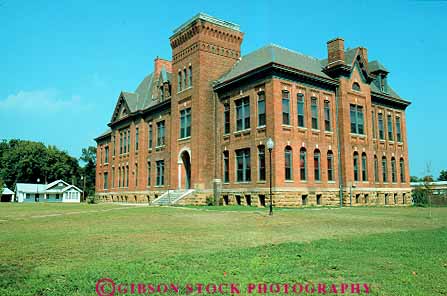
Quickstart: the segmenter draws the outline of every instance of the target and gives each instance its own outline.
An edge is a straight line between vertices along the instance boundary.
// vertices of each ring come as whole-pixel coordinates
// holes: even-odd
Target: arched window
[[[354,181],[359,181],[359,159],[358,152],[354,152],[353,157],[353,167]]]
[[[285,180],[292,180],[292,149],[290,146],[286,146],[284,151],[285,163]]]
[[[352,84],[352,89],[355,91],[360,91],[361,90],[360,87],[359,83],[355,82]]]
[[[379,166],[378,159],[376,155],[374,155],[374,178],[375,182],[379,182]]]
[[[266,179],[266,174],[265,155],[265,147],[264,145],[260,145],[259,147],[258,145],[258,180],[261,181],[265,181]]]
[[[368,180],[367,171],[367,157],[365,152],[363,152],[362,155],[362,181],[366,181]]]
[[[405,174],[405,170],[404,159],[402,158],[400,158],[400,181],[401,183],[405,183],[406,181]]]
[[[223,154],[223,181],[224,183],[228,183],[229,181],[229,151],[224,151]]]
[[[317,149],[315,149],[314,152],[314,179],[315,181],[319,181],[321,180],[320,167],[320,151]]]
[[[300,180],[304,181],[305,180],[307,179],[306,174],[306,150],[303,146],[300,150]]]
[[[382,159],[382,173],[383,181],[384,183],[388,182],[387,167],[387,160],[385,156],[383,156]]]
[[[392,182],[395,183],[397,182],[397,174],[396,161],[394,157],[392,157],[391,161],[392,177]]]
[[[334,179],[333,166],[334,168],[333,157],[333,153],[330,149],[327,153],[327,173],[328,181],[333,181]]]

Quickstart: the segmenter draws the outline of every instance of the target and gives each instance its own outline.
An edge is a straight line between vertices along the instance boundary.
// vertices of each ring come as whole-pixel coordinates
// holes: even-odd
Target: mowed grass
[[[111,278],[117,283],[174,283],[183,288],[186,284],[205,283],[237,283],[241,289],[240,295],[247,295],[246,287],[250,283],[312,283],[316,284],[367,283],[371,285],[371,295],[447,295],[447,208],[422,208],[369,208],[275,209],[274,216],[268,217],[268,209],[230,207],[224,208],[191,208],[129,207],[109,204],[91,205],[42,204],[0,204],[0,295],[97,295],[95,291],[96,282],[101,278]]]

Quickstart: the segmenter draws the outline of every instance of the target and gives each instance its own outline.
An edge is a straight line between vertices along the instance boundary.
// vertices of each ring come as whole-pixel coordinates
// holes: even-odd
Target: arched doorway
[[[190,189],[191,187],[191,158],[189,149],[185,149],[180,152],[178,162],[178,188],[181,189]]]

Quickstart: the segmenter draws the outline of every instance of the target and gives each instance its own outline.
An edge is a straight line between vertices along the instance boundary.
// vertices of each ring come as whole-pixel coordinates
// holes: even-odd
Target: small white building
[[[7,188],[3,188],[2,193],[0,195],[0,202],[10,202],[14,201],[14,192]]]
[[[81,199],[82,190],[73,185],[71,185],[62,180],[58,180],[48,184],[41,184],[21,183],[17,183],[15,189],[15,202],[58,202],[79,203]]]

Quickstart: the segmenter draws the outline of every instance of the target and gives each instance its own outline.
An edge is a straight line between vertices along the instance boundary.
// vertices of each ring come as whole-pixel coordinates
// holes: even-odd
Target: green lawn
[[[249,295],[246,288],[249,283],[276,283],[281,284],[308,283],[319,284],[366,283],[371,285],[371,295],[447,295],[447,208],[434,208],[430,211],[426,208],[342,208],[276,209],[273,217],[268,217],[268,209],[229,207],[186,207],[182,208],[128,207],[108,204],[90,205],[42,204],[0,204],[0,295],[97,295],[95,291],[96,282],[101,278],[111,278],[117,283],[174,283],[182,287],[189,283],[238,283],[242,295]]]

